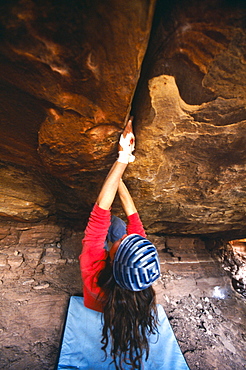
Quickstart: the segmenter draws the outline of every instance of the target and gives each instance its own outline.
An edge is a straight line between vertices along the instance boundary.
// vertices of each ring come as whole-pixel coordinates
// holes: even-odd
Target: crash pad
[[[103,322],[103,314],[99,312],[86,308],[84,305],[83,297],[73,296],[70,299],[61,348],[57,370],[71,369],[88,370],[113,370],[115,367],[110,356],[110,349],[108,349],[106,361],[104,352],[101,348],[101,341]],[[142,370],[189,370],[188,366],[181,351],[163,307],[157,304],[159,322],[158,333],[150,335],[149,339],[150,347],[149,357],[147,361],[143,360]],[[124,367],[127,369],[131,367]]]

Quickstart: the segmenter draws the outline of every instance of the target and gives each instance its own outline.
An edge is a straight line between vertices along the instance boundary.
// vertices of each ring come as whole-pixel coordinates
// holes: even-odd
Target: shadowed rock
[[[30,181],[26,181],[26,191],[19,189],[19,199],[23,200],[23,207],[7,197],[1,204],[2,216],[28,220],[41,219],[55,213],[68,217],[85,219],[108,169],[117,156],[117,140],[132,106],[135,117],[134,126],[137,140],[135,161],[128,169],[126,179],[148,231],[175,234],[202,234],[239,236],[245,234],[245,122],[246,118],[245,99],[246,66],[245,61],[245,33],[244,26],[245,8],[243,2],[216,2],[212,1],[192,2],[179,1],[169,4],[163,1],[153,2],[137,1],[81,2],[76,0],[56,4],[48,0],[41,2],[15,0],[1,2],[0,81],[3,87],[1,94],[1,158],[4,166],[11,164],[15,178],[15,171],[36,174],[45,199],[45,191],[51,194],[40,212],[31,201],[33,188]],[[11,192],[11,185],[5,181],[3,196]],[[25,201],[29,203],[28,212],[24,205]]]

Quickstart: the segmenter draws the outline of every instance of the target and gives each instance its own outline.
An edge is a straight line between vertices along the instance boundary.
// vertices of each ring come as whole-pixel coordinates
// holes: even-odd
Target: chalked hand
[[[132,126],[133,117],[130,117],[125,127],[123,132],[120,137],[118,148],[119,152],[118,162],[129,164],[127,163],[132,162],[135,160],[135,156],[131,153],[135,150],[135,137],[133,133]]]

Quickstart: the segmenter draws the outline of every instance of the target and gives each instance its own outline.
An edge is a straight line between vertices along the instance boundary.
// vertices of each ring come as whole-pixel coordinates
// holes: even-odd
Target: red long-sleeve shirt
[[[82,252],[79,257],[81,273],[82,275],[83,285],[84,305],[88,308],[101,312],[103,311],[102,303],[103,293],[101,289],[97,284],[98,273],[103,269],[105,265],[104,261],[107,256],[107,252],[104,248],[104,245],[110,224],[111,214],[110,210],[105,210],[101,208],[96,204],[95,204],[90,216],[85,232],[84,238],[82,242],[83,245]],[[135,233],[140,235],[146,237],[144,229],[138,213],[135,213],[127,217],[127,235]]]

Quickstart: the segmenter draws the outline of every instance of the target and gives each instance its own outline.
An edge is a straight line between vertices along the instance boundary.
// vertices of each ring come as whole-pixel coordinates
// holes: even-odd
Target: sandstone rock
[[[61,250],[60,248],[56,248],[50,247],[45,249],[45,254],[42,259],[42,262],[44,265],[49,264],[64,264],[66,263],[66,259],[61,258]]]
[[[24,261],[23,256],[20,252],[20,255],[19,253],[16,255],[8,256],[8,260],[7,258],[8,264],[12,267],[10,268],[15,269],[21,266],[23,262]]]
[[[222,10],[217,2],[213,9],[210,2],[196,3],[196,8],[192,2],[185,9],[175,5],[173,15],[176,20],[176,25],[167,19],[167,26],[162,22],[151,44],[146,64],[150,68],[145,74],[149,76],[148,85],[143,81],[136,97],[135,103],[137,114],[135,128],[137,139],[136,160],[127,171],[127,180],[148,231],[154,233],[204,234],[214,236],[245,235],[245,201],[246,194],[244,185],[245,171],[245,124],[246,120],[245,95],[246,70],[244,61],[245,35],[239,14],[243,14],[244,10],[230,4]],[[159,43],[162,38],[166,38],[166,44]]]
[[[0,168],[0,216],[9,216],[20,220],[31,221],[37,221],[41,219],[47,218],[51,211],[54,203],[53,197],[50,191],[38,176],[31,172],[15,168],[12,166],[2,166]]]
[[[204,103],[200,106],[188,105],[181,98],[173,76],[162,75],[149,80],[149,90],[151,105],[154,115],[151,122],[149,116],[143,120],[137,131],[136,161],[128,169],[127,178],[137,204],[143,215],[143,219],[150,232],[174,233],[177,228],[178,233],[208,234],[234,229],[239,231],[240,225],[245,225],[245,208],[246,194],[243,179],[245,175],[245,152],[235,148],[241,147],[245,148],[245,120],[232,124],[218,125],[214,122],[200,122],[193,119],[197,111],[206,110],[210,103]],[[146,197],[150,200],[146,203]]]
[[[0,6],[1,39],[0,44],[0,255],[1,313],[0,368],[24,370],[54,369],[59,349],[69,296],[82,293],[78,258],[81,248],[82,230],[104,177],[117,155],[117,140],[131,107],[135,116],[134,127],[137,139],[136,160],[128,169],[126,179],[148,233],[160,252],[162,274],[155,286],[158,302],[163,305],[191,369],[207,370],[221,367],[225,370],[245,369],[245,304],[232,289],[228,273],[245,282],[244,259],[233,256],[229,268],[222,271],[219,265],[210,255],[204,241],[210,236],[230,239],[234,236],[245,235],[245,125],[246,119],[245,98],[245,5],[243,1],[206,0],[202,1],[158,1],[153,28],[152,23],[155,0],[64,1],[2,0]],[[152,26],[152,34],[143,65],[142,63]],[[117,199],[112,209],[121,215]],[[78,233],[71,238],[74,225]],[[197,233],[203,235],[203,240],[196,237]],[[181,234],[180,238],[166,234]],[[64,241],[64,234],[71,235]]]
[[[8,265],[8,261],[7,259],[8,255],[4,253],[0,253],[0,268],[3,267],[7,266]]]
[[[42,274],[45,267],[45,265],[41,263],[39,264],[38,264],[35,270],[35,274]]]
[[[40,290],[49,288],[50,284],[49,286],[49,283],[42,283],[44,284],[37,285],[32,288],[35,290]]]
[[[14,245],[18,244],[18,238],[19,240],[17,233],[14,234],[10,233],[10,234],[6,236],[6,237],[1,240],[0,241],[0,247],[7,248],[11,247],[12,246],[16,246]]]
[[[3,164],[0,174],[2,179],[1,216],[28,221],[38,221],[55,213],[60,216],[85,221],[108,169],[117,155],[117,139],[131,108],[136,117],[134,127],[137,138],[136,161],[129,169],[126,178],[148,232],[175,234],[197,234],[228,237],[245,235],[245,125],[246,119],[245,98],[245,48],[244,7],[241,2],[227,2],[223,6],[220,1],[186,2],[181,0],[173,3],[158,1],[153,25],[155,1],[139,1],[79,2],[54,4],[48,0],[41,3],[15,0],[15,2],[2,2],[0,16],[2,35],[0,47],[1,119],[0,151]],[[41,234],[32,244],[43,243]],[[11,174],[11,181],[5,177]],[[115,211],[120,212],[116,203]]]
[[[0,79],[0,117],[1,121],[0,134],[0,153],[1,161],[14,164],[19,166],[30,167],[41,170],[43,165],[37,152],[37,133],[41,123],[45,119],[46,115],[45,109],[41,105],[39,100],[17,88],[4,82]],[[1,9],[1,14],[5,11]],[[2,65],[2,73],[4,69]]]
[[[53,224],[49,223],[51,224],[47,224],[33,225],[26,230],[23,230],[23,231],[20,236],[19,240],[19,244],[28,247],[43,246],[46,244],[50,244],[60,240],[61,234],[61,229],[59,225]]]
[[[2,279],[5,284],[6,281],[11,283],[15,281],[19,281],[20,275],[19,276],[19,271],[17,271],[13,269],[12,270],[10,266],[9,265],[9,269],[6,269],[6,270],[2,272]]]
[[[22,282],[22,285],[30,285],[36,282],[35,281],[34,279],[30,279],[28,280],[24,280],[26,281]]]
[[[42,125],[39,134],[39,152],[45,164],[51,171],[69,182],[73,181],[73,177],[79,173],[83,174],[83,172],[99,169],[105,164],[105,157],[111,157],[115,152],[116,144],[118,140],[120,129],[117,125],[110,124],[110,121],[95,125],[96,124],[83,117],[78,117],[78,115],[70,112],[64,112],[63,114],[55,113],[53,109],[49,117]]]
[[[36,269],[36,268],[40,262],[43,252],[43,248],[38,247],[34,247],[32,248],[28,248],[25,252],[24,257],[25,255],[25,261],[31,268]]]
[[[96,123],[114,121],[122,123],[128,109],[140,70],[142,61],[147,45],[154,9],[155,1],[109,1],[105,3],[90,1],[86,3],[75,1],[72,5],[68,3],[55,4],[47,0],[40,5],[33,1],[25,2],[17,1],[14,7],[5,5],[1,18],[2,24],[5,31],[5,44],[2,50],[4,67],[9,73],[2,74],[2,78],[38,97],[51,102],[59,107],[77,112],[83,115],[91,111],[91,119]],[[12,37],[6,31],[12,27]],[[5,64],[9,57],[11,58],[11,64]],[[31,71],[39,75],[34,79]],[[21,68],[23,61],[27,68]],[[16,72],[19,66],[22,72]],[[61,18],[63,27],[61,28]]]
[[[0,240],[4,239],[8,234],[9,236],[10,227],[6,225],[1,225],[0,230]]]
[[[140,73],[142,61],[147,47],[154,11],[155,1],[111,1],[102,3],[99,1],[86,3],[75,1],[72,5],[68,3],[54,4],[48,0],[39,5],[33,1],[25,2],[17,1],[14,7],[5,4],[1,13],[1,20],[5,36],[1,50],[2,58],[1,78],[6,82],[18,87],[39,99],[46,100],[50,104],[41,104],[48,113],[48,117],[41,127],[39,135],[39,152],[47,167],[60,177],[66,176],[70,178],[83,168],[99,168],[106,157],[112,155],[112,147],[116,148],[117,135],[124,124]],[[12,36],[8,33],[11,26]],[[62,19],[62,28],[59,20]]]
[[[43,252],[43,249],[39,247],[39,248],[37,247],[33,247],[35,248],[28,248],[25,252],[27,256],[28,259],[33,260],[39,261]]]

